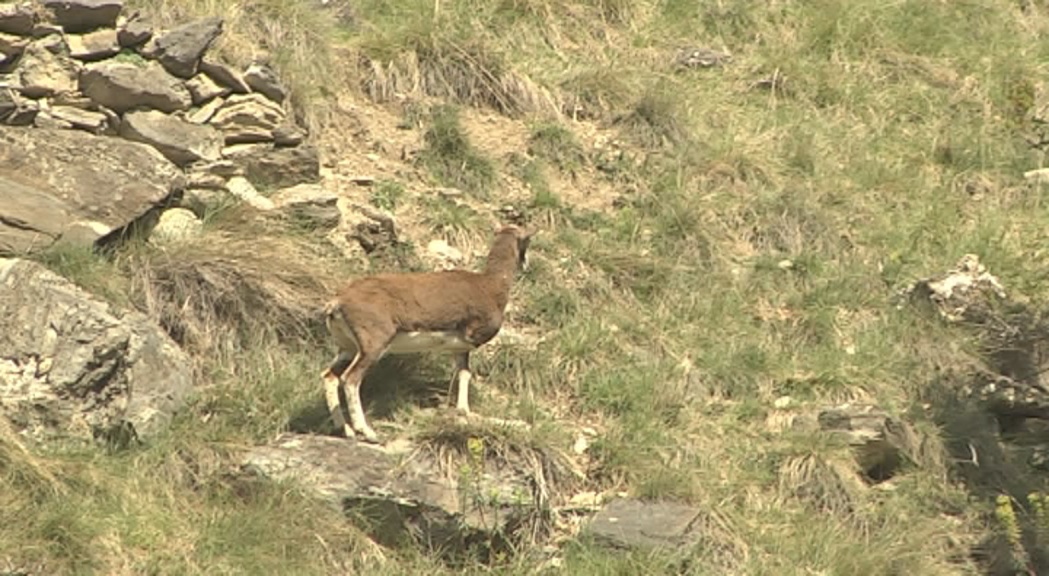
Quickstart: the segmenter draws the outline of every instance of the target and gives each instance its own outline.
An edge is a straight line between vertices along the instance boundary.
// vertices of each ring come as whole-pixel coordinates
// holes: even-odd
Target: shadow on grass
[[[407,406],[422,408],[437,408],[447,403],[453,365],[451,357],[437,356],[430,358],[419,356],[387,356],[371,369],[365,378],[361,391],[361,399],[369,421],[374,426],[381,421],[391,419],[398,410]],[[294,433],[331,435],[340,436],[343,432],[335,430],[323,394],[318,394],[317,400],[293,415],[287,428]],[[340,389],[340,400],[345,404],[345,396]],[[321,388],[319,376],[316,384]]]

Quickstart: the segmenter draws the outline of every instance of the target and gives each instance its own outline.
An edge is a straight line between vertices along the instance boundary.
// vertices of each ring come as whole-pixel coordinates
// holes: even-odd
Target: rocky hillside
[[[0,3],[0,512],[0,573],[400,573],[1035,574],[1049,569],[1046,483],[1049,407],[1045,370],[1044,128],[1049,119],[1043,65],[1049,13],[1036,3],[729,2],[428,2],[167,2],[163,0],[38,0]],[[320,320],[323,304],[346,278],[378,271],[480,268],[496,225],[525,223],[538,229],[498,337],[475,354],[470,418],[449,409],[450,359],[441,355],[387,358],[364,381],[365,410],[385,442],[377,447],[343,437],[329,419],[320,374],[335,351]]]

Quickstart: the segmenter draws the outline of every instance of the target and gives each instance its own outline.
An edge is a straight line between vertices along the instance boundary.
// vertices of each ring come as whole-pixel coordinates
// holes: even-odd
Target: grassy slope
[[[993,517],[995,494],[1022,497],[1039,482],[988,473],[980,484],[955,482],[953,442],[939,427],[951,418],[931,384],[941,368],[968,363],[972,348],[963,335],[893,305],[889,296],[902,282],[947,268],[966,252],[977,253],[1010,289],[1043,301],[1046,242],[1041,189],[1025,185],[1020,173],[1043,162],[1020,138],[1049,47],[1042,39],[1049,15],[1016,2],[822,0],[811,2],[663,2],[518,0],[442,2],[436,19],[432,1],[353,2],[357,30],[348,33],[298,2],[267,1],[260,14],[283,16],[266,26],[277,62],[291,77],[316,128],[329,120],[321,74],[380,88],[415,73],[438,99],[521,109],[536,134],[529,171],[492,158],[490,168],[525,179],[535,194],[531,214],[547,224],[534,244],[535,266],[516,291],[514,322],[537,324],[548,336],[535,350],[500,348],[481,361],[480,411],[516,391],[509,409],[555,426],[592,422],[604,433],[593,449],[597,487],[685,499],[715,512],[720,522],[691,564],[694,573],[799,574],[968,573],[965,548],[1000,530]],[[110,456],[72,448],[41,456],[24,456],[8,434],[0,434],[0,508],[16,519],[0,524],[0,548],[19,563],[42,562],[56,572],[159,573],[332,573],[381,555],[337,517],[302,497],[293,487],[259,485],[247,491],[223,480],[220,455],[229,447],[263,441],[321,403],[315,376],[327,353],[241,339],[238,354],[203,360],[211,385],[158,445]],[[846,448],[822,437],[779,430],[785,412],[772,406],[783,395],[799,410],[846,401],[872,401],[913,421],[923,444],[914,461],[886,492],[833,486],[834,470],[851,460]],[[586,213],[552,192],[545,179],[563,178],[582,146],[540,114],[546,92],[585,104],[618,133],[628,154],[599,175],[589,170],[580,187],[605,177],[624,193],[625,206],[615,211]],[[565,562],[573,573],[638,573],[667,566],[662,555],[608,553],[572,544]],[[258,19],[229,3],[158,3],[169,18],[199,10],[231,16],[225,50],[244,58],[249,44],[235,34]],[[729,49],[735,58],[726,69],[674,73],[668,64],[675,48],[695,44]],[[88,285],[103,282],[118,296],[127,286],[101,279],[114,265],[68,256],[56,263]],[[444,570],[429,558],[387,551],[382,574]],[[392,65],[378,81],[367,68],[342,65],[332,43]],[[473,178],[457,184],[482,198],[492,192],[482,148]],[[447,180],[446,166],[423,155],[424,164]],[[782,89],[761,88],[758,79],[783,78]],[[440,380],[443,363],[423,365]],[[799,494],[822,494],[824,508]],[[463,225],[461,214],[436,224]],[[397,60],[408,49],[417,60]]]

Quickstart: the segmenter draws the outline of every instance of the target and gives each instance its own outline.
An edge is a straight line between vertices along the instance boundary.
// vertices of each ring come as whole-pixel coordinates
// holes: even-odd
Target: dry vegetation
[[[512,453],[552,469],[581,424],[599,430],[589,456],[587,488],[688,501],[709,512],[702,544],[684,559],[677,553],[613,553],[580,541],[566,545],[565,573],[818,574],[1013,574],[1046,572],[1047,514],[1028,494],[1046,491],[1046,479],[1001,445],[986,414],[953,398],[963,376],[986,352],[972,334],[891,300],[895,290],[915,278],[948,269],[964,253],[977,253],[1011,290],[1039,310],[1049,295],[1043,186],[1024,181],[1022,172],[1043,166],[1044,154],[1030,144],[1047,78],[1049,10],[1043,3],[1012,0],[884,3],[867,0],[769,1],[482,0],[328,3],[140,0],[166,22],[203,13],[227,17],[222,51],[247,60],[259,38],[294,90],[296,110],[333,149],[363,163],[364,146],[323,130],[342,121],[340,102],[355,101],[374,138],[398,143],[415,132],[420,154],[356,199],[393,211],[410,241],[446,237],[468,253],[487,242],[493,210],[509,202],[545,228],[530,248],[531,269],[516,288],[507,326],[544,336],[532,346],[496,345],[479,359],[478,412],[517,415],[541,431],[523,437],[421,419],[410,377],[376,395],[393,407],[390,418],[448,458],[471,458],[470,438],[484,438],[499,458]],[[33,455],[5,428],[0,430],[0,561],[46,573],[349,573],[367,566],[376,574],[459,573],[419,551],[377,549],[339,517],[290,486],[242,485],[224,475],[225,452],[269,439],[323,405],[317,375],[330,353],[317,345],[313,306],[349,267],[307,237],[274,227],[244,235],[240,220],[216,218],[205,238],[172,254],[135,244],[108,260],[81,253],[49,253],[46,262],[104,297],[151,312],[200,359],[203,384],[193,404],[163,441],[110,455],[73,446]],[[911,424],[909,462],[883,489],[872,489],[855,473],[851,452],[832,438],[779,425],[795,414],[847,401],[873,402]],[[696,45],[731,52],[732,62],[707,70],[674,67],[676,50]],[[534,560],[511,557],[473,571],[528,575]],[[418,380],[443,380],[441,358],[411,364]],[[463,187],[462,199],[422,194],[433,183]],[[380,370],[363,387],[381,389],[389,374]]]

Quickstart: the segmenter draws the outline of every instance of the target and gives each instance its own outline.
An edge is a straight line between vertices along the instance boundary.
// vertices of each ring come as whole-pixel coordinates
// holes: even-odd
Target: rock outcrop
[[[0,255],[20,255],[46,248],[60,239],[77,242],[95,242],[106,238],[138,222],[148,227],[148,218],[179,197],[185,179],[177,168],[151,146],[110,137],[95,136],[79,131],[52,129],[29,129],[0,126]]]
[[[40,5],[13,3],[0,5],[0,101],[0,126],[74,131],[78,136],[62,136],[62,147],[75,138],[83,150],[90,150],[100,142],[80,133],[117,137],[149,145],[181,169],[193,171],[195,166],[228,160],[237,166],[235,173],[211,176],[221,181],[210,189],[217,203],[236,198],[225,179],[235,175],[268,192],[301,184],[317,184],[320,178],[318,153],[285,109],[288,92],[272,68],[257,62],[239,70],[207,52],[223,32],[223,19],[214,17],[188,22],[168,30],[154,29],[149,18],[137,12],[125,15],[123,0],[41,0]],[[87,201],[76,195],[52,197],[50,189],[37,182],[21,179],[0,191],[0,212],[20,212],[0,221],[0,250],[9,253],[46,246],[61,234],[70,218],[102,223],[86,229],[111,230],[129,223],[109,218],[92,218],[68,204],[86,204],[98,210],[107,210],[97,191],[86,196]],[[16,185],[34,190],[16,202],[4,202]],[[54,222],[40,223],[47,210],[56,210]],[[262,210],[272,209],[273,202],[261,201],[252,204]],[[123,216],[138,217],[137,209],[113,211]],[[103,161],[99,172],[113,168]],[[200,213],[200,201],[189,207]],[[126,194],[119,203],[132,202]],[[98,174],[87,179],[97,183]],[[71,180],[60,186],[72,187]]]
[[[40,441],[52,438],[114,438],[114,432],[132,432],[143,440],[163,429],[183,403],[193,384],[190,358],[159,328],[140,312],[119,312],[37,263],[18,259],[0,259],[0,415],[8,418],[23,435]]]

